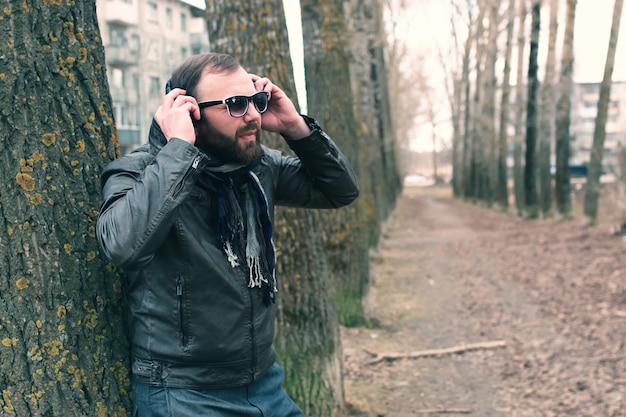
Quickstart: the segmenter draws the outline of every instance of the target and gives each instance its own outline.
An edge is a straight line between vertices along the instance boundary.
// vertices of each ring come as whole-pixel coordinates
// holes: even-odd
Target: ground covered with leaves
[[[626,238],[610,232],[610,226],[618,222],[615,212],[600,212],[601,221],[594,227],[584,227],[580,219],[564,220],[549,219],[531,220],[453,199],[447,187],[412,187],[406,189],[384,233],[379,252],[372,264],[372,284],[366,307],[373,324],[367,327],[342,329],[346,397],[351,416],[396,417],[435,415],[456,415],[528,417],[545,416],[607,417],[626,416]]]

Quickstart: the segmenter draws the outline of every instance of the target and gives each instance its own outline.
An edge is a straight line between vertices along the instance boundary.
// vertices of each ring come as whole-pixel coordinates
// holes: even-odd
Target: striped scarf
[[[222,165],[218,167],[206,167],[215,180],[214,184],[217,192],[218,232],[218,238],[224,253],[232,268],[243,267],[239,254],[245,253],[245,264],[248,274],[248,288],[265,288],[263,299],[266,306],[275,303],[277,290],[275,275],[276,258],[273,240],[273,229],[270,216],[267,198],[258,178],[252,169],[260,163],[260,159],[246,166],[231,164]],[[243,192],[238,198],[235,190],[238,185]]]

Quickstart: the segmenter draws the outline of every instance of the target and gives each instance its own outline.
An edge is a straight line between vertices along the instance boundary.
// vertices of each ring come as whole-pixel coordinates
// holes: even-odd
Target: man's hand
[[[173,137],[181,139],[193,145],[195,144],[196,138],[195,128],[192,119],[200,120],[200,110],[196,101],[193,97],[185,95],[186,91],[179,88],[174,88],[164,98],[162,104],[156,111],[154,117],[168,142]]]
[[[296,109],[293,103],[284,92],[284,91],[274,84],[267,78],[258,76],[254,74],[250,74],[257,91],[266,91],[270,93],[268,109],[262,116],[262,128],[268,131],[277,132],[291,139],[299,139],[310,135],[311,130],[305,121]]]

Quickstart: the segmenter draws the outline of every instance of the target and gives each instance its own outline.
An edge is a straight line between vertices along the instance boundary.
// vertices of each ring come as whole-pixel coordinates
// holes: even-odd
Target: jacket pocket
[[[185,291],[183,278],[179,276],[177,280],[176,291],[178,311],[178,323],[180,339],[181,346],[184,350],[187,346],[188,342],[188,335],[186,325],[186,318],[185,320],[186,312],[185,299],[184,297]]]

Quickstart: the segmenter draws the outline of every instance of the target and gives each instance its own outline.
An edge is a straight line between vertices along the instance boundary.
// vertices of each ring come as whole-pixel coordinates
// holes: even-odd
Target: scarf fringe
[[[269,284],[269,281],[263,277],[261,269],[260,261],[260,257],[247,257],[247,261],[249,270],[249,279],[248,288],[262,288],[263,284]]]
[[[263,297],[265,305],[270,305],[276,302],[277,287],[275,278],[276,254],[273,238],[273,226],[271,222],[267,198],[258,178],[251,169],[259,162],[238,170],[236,174],[247,176],[247,185],[244,205],[245,209],[245,218],[233,191],[233,176],[236,172],[216,174],[221,180],[218,187],[218,231],[223,247],[223,251],[229,263],[232,268],[242,267],[236,249],[241,247],[240,242],[245,245],[245,254],[249,280],[248,288],[265,288],[265,292]]]

